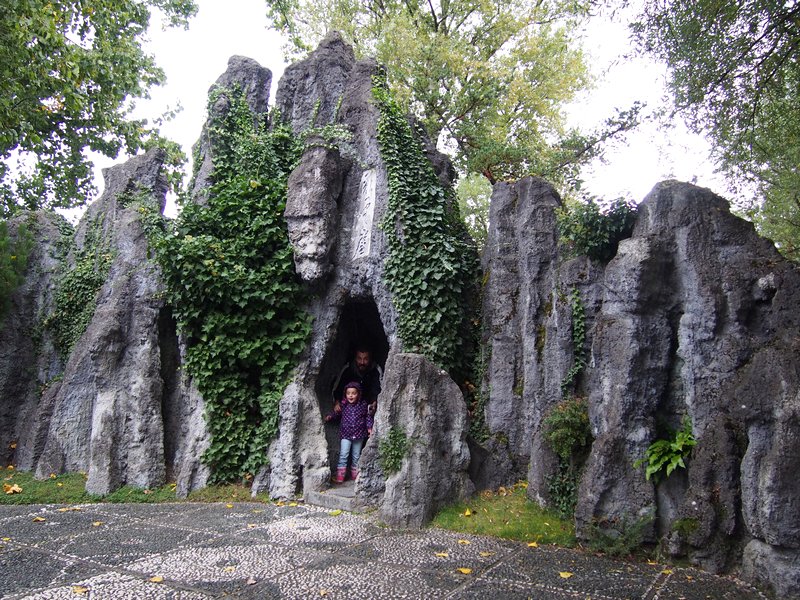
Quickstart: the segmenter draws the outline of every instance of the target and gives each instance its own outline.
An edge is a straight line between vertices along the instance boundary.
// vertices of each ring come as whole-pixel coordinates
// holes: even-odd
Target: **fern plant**
[[[634,463],[635,469],[645,465],[645,474],[648,481],[652,478],[657,483],[663,476],[667,477],[679,467],[686,468],[685,460],[697,442],[693,435],[691,421],[686,414],[682,422],[682,427],[668,439],[659,439],[652,443],[645,452],[645,456]]]

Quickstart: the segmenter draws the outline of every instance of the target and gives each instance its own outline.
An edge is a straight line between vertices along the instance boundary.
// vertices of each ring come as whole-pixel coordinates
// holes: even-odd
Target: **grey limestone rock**
[[[30,470],[42,448],[42,425],[47,423],[48,416],[45,403],[40,401],[44,387],[52,387],[58,383],[54,381],[63,368],[62,362],[55,350],[49,331],[42,326],[42,321],[53,309],[55,288],[54,284],[71,230],[64,218],[47,211],[30,212],[23,211],[8,221],[9,238],[14,241],[20,241],[20,226],[27,228],[32,245],[23,282],[11,295],[8,311],[0,323],[0,467],[14,462],[18,469]]]
[[[800,340],[796,305],[800,292],[800,274],[795,266],[782,259],[769,241],[758,237],[750,224],[730,214],[727,202],[703,188],[666,181],[656,187],[641,205],[632,239],[621,242],[619,252],[606,268],[604,302],[592,333],[590,415],[596,439],[581,487],[576,517],[579,533],[586,534],[593,522],[662,512],[651,533],[670,538],[670,547],[711,571],[723,571],[741,562],[743,545],[751,535],[771,550],[758,552],[760,564],[775,559],[774,572],[799,548],[800,494],[796,476],[799,443],[798,406]],[[697,442],[685,473],[655,488],[633,464],[654,440],[665,435],[666,427],[679,428],[683,414],[688,416]]]
[[[250,58],[239,56],[231,56],[226,70],[209,89],[209,94],[215,89],[220,88],[233,90],[237,88],[242,91],[247,102],[257,119],[267,119],[268,106],[272,76],[271,71]],[[194,202],[203,204],[206,200],[214,166],[214,142],[209,122],[226,114],[231,106],[227,95],[221,94],[216,100],[215,104],[209,108],[209,121],[204,124],[200,137],[193,149],[197,162],[194,166],[195,172],[191,186],[191,195]]]
[[[388,361],[373,432],[362,454],[362,462],[369,466],[356,481],[356,495],[370,505],[378,507],[380,518],[390,525],[417,528],[427,523],[444,504],[468,497],[475,489],[468,475],[470,455],[466,440],[468,426],[466,407],[461,391],[447,374],[419,354],[393,354]],[[399,471],[392,473],[382,473],[380,466],[381,443],[387,443],[391,428],[404,432],[408,446]]]

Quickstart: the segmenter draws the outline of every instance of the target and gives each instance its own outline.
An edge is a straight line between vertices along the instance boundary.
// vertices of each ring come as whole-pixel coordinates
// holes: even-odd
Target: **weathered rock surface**
[[[493,488],[528,478],[530,497],[547,502],[545,478],[555,467],[555,456],[542,440],[542,418],[562,399],[561,382],[573,364],[571,309],[569,296],[573,288],[578,288],[586,308],[588,326],[599,300],[598,279],[603,272],[585,258],[559,263],[555,210],[562,204],[551,184],[536,178],[525,178],[513,184],[499,183],[494,187],[490,208],[489,231],[482,261],[486,284],[483,297],[483,347],[488,357],[482,391],[487,397],[484,416],[489,439],[482,444],[488,452],[480,469],[472,472],[478,489]],[[477,448],[474,454],[484,454]]]
[[[49,332],[41,326],[42,319],[52,311],[54,302],[54,281],[66,248],[62,240],[62,228],[67,239],[70,228],[62,217],[45,211],[33,213],[25,211],[8,221],[10,240],[19,240],[19,227],[24,224],[30,234],[32,243],[24,281],[11,295],[8,313],[0,324],[0,467],[13,462],[17,467],[26,470],[32,469],[37,452],[41,453],[40,424],[49,417],[41,410],[39,401],[43,384],[49,384],[61,372],[62,364],[56,353]]]
[[[272,72],[252,59],[241,56],[232,56],[229,60],[226,70],[209,89],[210,94],[215,88],[240,89],[254,114],[263,119],[267,119]],[[209,109],[209,121],[204,125],[199,139],[193,149],[197,162],[191,188],[191,195],[194,202],[205,203],[211,181],[211,175],[214,167],[213,138],[209,122],[226,114],[230,107],[230,102],[226,95],[221,94]]]
[[[581,481],[575,517],[579,536],[592,537],[596,528],[621,532],[644,519],[649,540],[663,539],[670,551],[716,572],[742,565],[749,579],[767,582],[782,594],[797,594],[800,515],[800,487],[795,476],[800,454],[800,331],[796,307],[800,297],[800,274],[795,266],[782,259],[769,241],[758,238],[750,224],[730,214],[727,202],[707,190],[675,182],[660,183],[642,203],[632,237],[622,242],[615,258],[605,267],[580,259],[561,261],[555,243],[553,210],[559,202],[545,184],[523,181],[495,186],[484,267],[488,281],[484,299],[484,340],[492,350],[484,388],[489,391],[485,414],[490,439],[472,453],[497,468],[494,479],[481,479],[489,468],[478,472],[477,485],[512,479],[527,462],[530,498],[548,503],[547,479],[555,473],[557,463],[541,436],[541,419],[562,396],[559,383],[572,363],[571,317],[566,295],[575,287],[580,293],[586,316],[588,361],[573,393],[587,394],[594,441]],[[684,415],[689,417],[697,443],[687,467],[657,485],[644,478],[644,469],[632,467],[653,441],[680,427]]]
[[[448,375],[421,355],[413,354],[394,354],[388,361],[373,432],[364,450],[361,461],[366,469],[356,482],[356,496],[369,506],[377,507],[381,519],[390,525],[417,528],[427,523],[444,504],[466,498],[474,492],[474,486],[468,476],[470,455],[466,440],[468,427],[466,406],[461,391]],[[387,445],[391,428],[404,432],[408,447],[399,470],[393,473],[383,473],[381,469],[381,445]]]

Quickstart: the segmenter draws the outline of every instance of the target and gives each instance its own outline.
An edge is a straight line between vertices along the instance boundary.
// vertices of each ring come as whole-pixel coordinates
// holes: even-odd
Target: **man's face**
[[[370,365],[371,359],[369,352],[357,352],[355,359],[357,369],[361,374],[365,373],[368,369]]]

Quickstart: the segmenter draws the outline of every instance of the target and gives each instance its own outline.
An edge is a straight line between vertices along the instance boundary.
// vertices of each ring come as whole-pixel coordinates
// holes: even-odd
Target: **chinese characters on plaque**
[[[370,253],[372,227],[374,215],[376,188],[376,172],[374,168],[364,172],[362,176],[359,189],[353,234],[353,252],[352,259],[356,260],[368,257]]]

